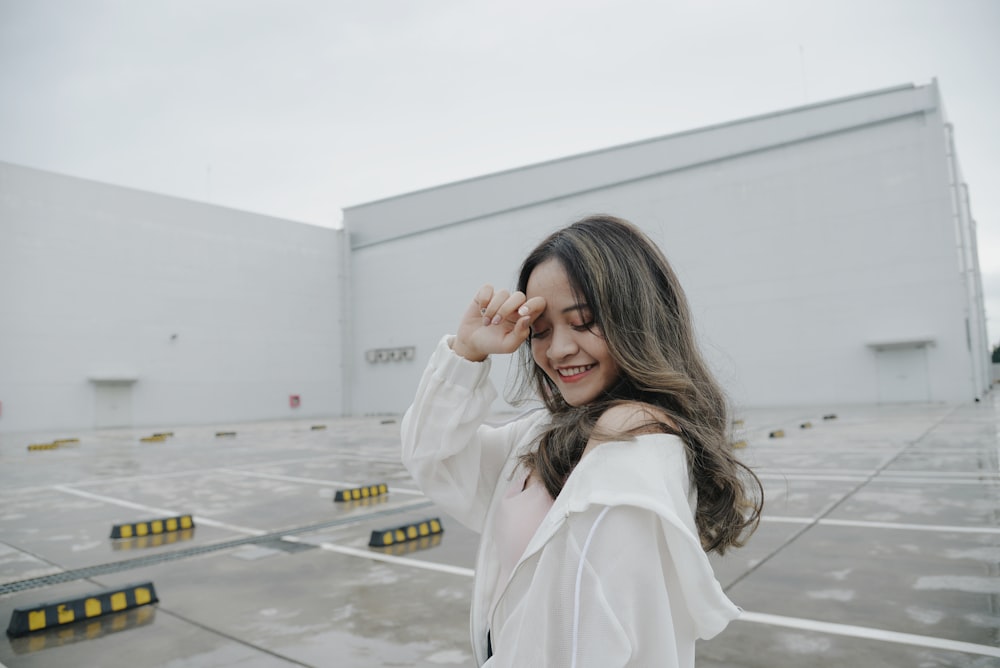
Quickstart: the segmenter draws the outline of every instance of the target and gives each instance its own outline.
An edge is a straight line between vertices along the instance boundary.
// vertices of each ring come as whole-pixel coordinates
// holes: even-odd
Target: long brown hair
[[[763,489],[755,474],[734,456],[730,439],[728,409],[724,394],[706,365],[696,344],[686,298],[677,278],[661,251],[635,225],[608,215],[591,216],[549,235],[523,262],[517,288],[524,292],[533,269],[550,258],[560,262],[581,302],[590,306],[595,330],[603,336],[622,377],[603,396],[586,405],[575,407],[566,403],[555,385],[531,357],[530,340],[521,348],[522,371],[526,372],[522,389],[540,397],[553,419],[533,450],[523,456],[523,461],[537,473],[554,499],[591,439],[605,440],[613,435],[595,433],[596,420],[614,403],[639,402],[659,408],[674,423],[656,422],[648,426],[680,436],[686,447],[688,464],[698,500],[695,518],[704,549],[724,553],[729,546],[740,547],[758,525],[763,501]]]

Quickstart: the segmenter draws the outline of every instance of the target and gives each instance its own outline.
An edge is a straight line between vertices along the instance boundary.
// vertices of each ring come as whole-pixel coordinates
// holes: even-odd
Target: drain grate
[[[309,549],[315,546],[302,543],[295,543],[281,540],[282,536],[292,535],[360,522],[382,516],[388,516],[432,506],[432,502],[426,501],[418,504],[408,505],[342,518],[321,523],[287,529],[258,536],[247,537],[213,544],[86,567],[14,582],[0,584],[0,596],[36,588],[125,571],[192,557],[251,544],[277,549],[292,553]]]
[[[318,546],[313,544],[295,541],[297,542],[288,541],[278,538],[271,541],[261,542],[255,544],[261,547],[282,551],[288,553],[296,553],[317,548]],[[282,535],[288,535],[287,533]]]

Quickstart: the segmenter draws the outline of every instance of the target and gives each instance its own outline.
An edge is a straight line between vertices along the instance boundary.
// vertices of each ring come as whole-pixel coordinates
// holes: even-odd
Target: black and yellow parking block
[[[174,436],[174,432],[157,432],[159,433],[155,433],[151,436],[158,437],[170,437]]]
[[[59,448],[62,446],[58,443],[53,442],[51,443],[30,444],[26,447],[28,451],[35,451],[54,450]]]
[[[742,441],[737,441],[732,443],[732,447],[735,449],[741,449],[746,448],[748,444],[746,440],[740,440]]]
[[[144,605],[159,602],[152,581],[114,589],[103,591],[87,596],[40,604],[32,607],[14,609],[7,631],[7,635],[16,638],[38,631],[131,609]]]
[[[156,607],[149,605],[144,605],[126,611],[62,626],[49,632],[31,633],[19,638],[10,638],[10,645],[16,654],[22,655],[63,646],[78,642],[93,640],[111,634],[151,624],[155,621]]]
[[[785,436],[785,434],[784,430],[777,430],[770,432],[769,437],[772,438],[781,438]]]
[[[422,537],[416,540],[410,540],[402,543],[398,543],[376,548],[380,553],[392,556],[400,556],[436,547],[442,542],[442,534],[436,534]]]
[[[31,451],[54,450],[67,445],[76,444],[80,442],[80,438],[66,438],[62,439],[57,439],[47,443],[37,443],[28,445],[27,450]]]
[[[140,537],[190,529],[195,526],[191,514],[177,516],[127,524],[114,525],[111,532],[110,538],[114,539]]]
[[[164,442],[166,439],[166,437],[162,435],[154,435],[140,438],[141,442],[149,443],[154,442]]]
[[[312,427],[311,425],[311,430],[323,430],[327,429],[327,425],[313,425]]]
[[[835,414],[828,414],[823,416],[823,420],[832,420],[837,419],[837,415]]]
[[[234,431],[222,431],[220,432],[216,432],[216,437],[234,437],[238,434]]]
[[[113,545],[113,549],[117,551],[123,551],[137,549],[155,548],[193,539],[195,531],[192,528],[158,534],[148,534],[144,536],[139,536],[131,538],[124,538],[116,539]]]
[[[389,500],[387,494],[354,500],[344,501],[340,507],[345,510],[351,510],[359,508],[370,508],[386,504]]]
[[[812,423],[808,421],[800,424],[800,428],[803,429],[809,429],[813,427]]]
[[[432,518],[420,522],[387,529],[372,531],[368,547],[383,547],[418,539],[443,533],[443,529],[439,518]]]
[[[387,483],[379,483],[362,487],[342,490],[338,490],[335,494],[334,501],[337,502],[351,501],[383,495],[388,493]]]

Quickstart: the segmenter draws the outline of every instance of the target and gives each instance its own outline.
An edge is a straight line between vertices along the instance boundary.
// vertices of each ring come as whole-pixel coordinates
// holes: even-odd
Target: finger
[[[517,339],[519,345],[529,338],[532,319],[530,316],[522,316],[517,321],[512,333]]]
[[[505,320],[509,319],[515,322],[519,317],[518,310],[524,303],[526,299],[525,294],[517,290],[509,296],[500,307],[492,320],[492,324],[496,325]]]
[[[546,305],[545,299],[539,295],[525,301],[518,309],[518,316],[530,316],[531,321],[533,321],[544,312]]]
[[[483,313],[483,324],[488,325],[492,323],[492,321],[500,308],[509,296],[509,292],[506,290],[499,290],[494,292]]]
[[[488,284],[484,285],[478,290],[474,299],[475,304],[481,315],[485,316],[486,308],[492,299],[494,290],[492,285]]]

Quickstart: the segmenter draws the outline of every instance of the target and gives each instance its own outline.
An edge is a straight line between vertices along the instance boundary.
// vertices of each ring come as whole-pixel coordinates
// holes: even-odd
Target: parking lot
[[[159,601],[0,640],[0,665],[12,667],[113,666],[269,667],[288,666],[471,666],[468,614],[477,537],[423,497],[399,462],[398,416],[121,430],[0,435],[0,622],[6,627],[15,610],[91,597],[104,590],[151,584]],[[764,522],[747,547],[713,560],[719,580],[746,614],[716,638],[699,644],[699,667],[731,666],[1000,666],[1000,408],[993,398],[970,405],[849,406],[741,411],[735,440],[747,443],[737,452],[758,471],[767,491]],[[111,540],[112,527],[191,514],[194,528]],[[434,520],[444,529],[382,547],[368,547],[372,533]],[[387,492],[336,502],[337,492],[385,483]],[[61,439],[78,439],[46,449],[29,449]]]

